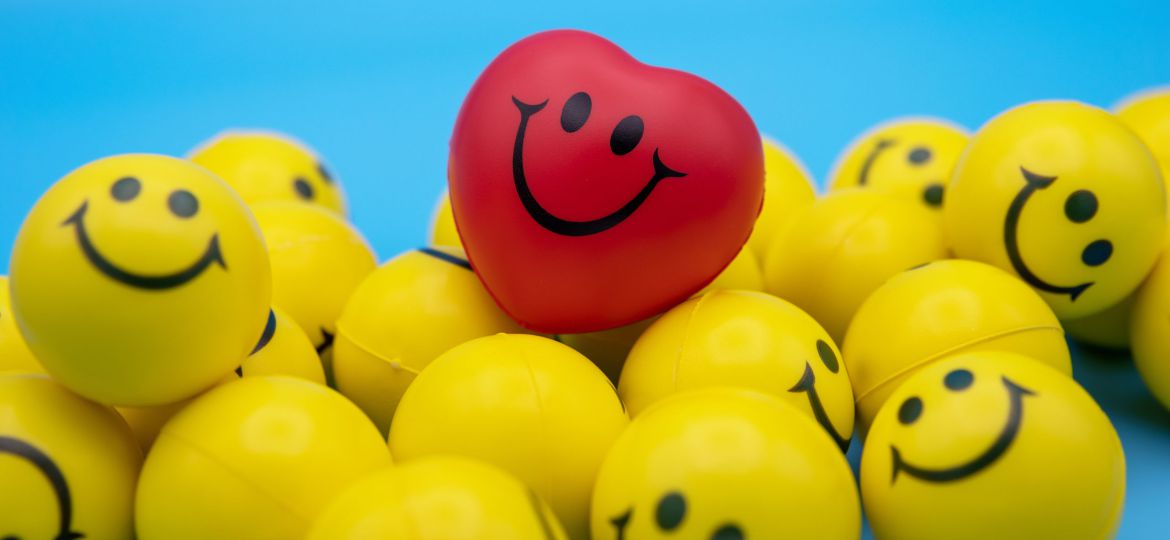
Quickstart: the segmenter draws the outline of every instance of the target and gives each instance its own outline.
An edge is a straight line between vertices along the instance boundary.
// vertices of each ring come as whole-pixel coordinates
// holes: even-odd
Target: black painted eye
[[[1098,201],[1095,195],[1091,191],[1085,190],[1078,190],[1070,194],[1066,201],[1064,209],[1066,215],[1069,220],[1075,223],[1083,223],[1093,218],[1098,210]]]
[[[669,531],[678,527],[682,522],[685,516],[686,510],[686,501],[682,494],[678,492],[670,492],[662,497],[657,506],[655,518],[659,528],[665,531]]]
[[[586,92],[578,92],[569,98],[563,107],[560,121],[563,130],[569,133],[575,132],[582,128],[589,116],[591,111],[591,98]]]
[[[928,185],[923,194],[924,201],[930,206],[934,207],[938,207],[942,205],[944,193],[944,186],[940,183],[934,183],[929,185]]]
[[[1104,264],[1111,257],[1113,250],[1112,242],[1102,239],[1091,242],[1083,251],[1082,256],[1082,261],[1089,266],[1098,266]]]
[[[195,196],[188,191],[180,189],[172,192],[168,199],[168,204],[171,211],[177,216],[183,218],[187,218],[191,217],[197,213],[199,204]]]
[[[974,379],[973,375],[969,370],[960,368],[947,373],[944,379],[944,385],[949,389],[953,391],[961,391],[970,387]]]
[[[733,524],[726,524],[715,531],[711,537],[711,540],[743,540],[745,536],[742,530],[737,526]]]
[[[319,163],[317,165],[317,170],[323,181],[327,184],[334,184],[334,178],[326,167],[323,164]]]
[[[294,182],[294,188],[298,196],[306,200],[312,200],[314,195],[314,191],[311,185],[303,178],[297,178]]]
[[[923,408],[923,404],[920,398],[916,397],[910,397],[903,402],[898,411],[898,419],[902,424],[907,425],[914,423],[920,417]]]
[[[839,364],[838,359],[831,346],[826,342],[822,340],[817,340],[816,346],[819,357],[829,370],[833,373],[837,373],[839,369]]]
[[[914,148],[908,153],[907,158],[910,163],[914,165],[922,165],[928,162],[932,156],[930,149],[926,147],[919,146]]]
[[[629,153],[636,147],[643,135],[644,128],[644,124],[641,118],[635,115],[631,115],[624,118],[616,125],[611,136],[610,145],[613,153],[620,156]]]
[[[114,199],[122,202],[126,202],[135,198],[139,193],[141,189],[141,183],[136,177],[125,177],[116,181],[111,188],[111,194]]]

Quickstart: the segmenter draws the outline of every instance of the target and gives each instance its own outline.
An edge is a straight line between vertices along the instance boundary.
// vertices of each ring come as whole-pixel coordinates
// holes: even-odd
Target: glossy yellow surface
[[[1070,100],[1023,104],[998,115],[978,130],[949,182],[944,218],[948,238],[957,257],[987,262],[1016,274],[1040,294],[1063,320],[1085,317],[1117,304],[1136,289],[1155,261],[1166,233],[1167,195],[1156,161],[1142,141],[1113,114]]]
[[[1134,362],[1146,385],[1162,405],[1170,411],[1170,260],[1164,255],[1137,293],[1131,315],[1130,339]]]
[[[274,132],[237,130],[224,132],[205,142],[191,152],[188,158],[218,175],[234,188],[247,204],[276,201],[296,201],[319,205],[345,218],[347,212],[346,197],[341,185],[312,149],[287,135]]]
[[[862,498],[876,539],[1099,539],[1112,538],[1120,520],[1125,488],[1125,461],[1120,441],[1106,415],[1080,386],[1061,372],[1025,356],[1000,351],[985,351],[953,356],[920,370],[903,384],[881,410],[865,442],[860,468]]]
[[[256,205],[254,211],[267,245],[272,266],[273,304],[296,321],[322,356],[327,359],[336,331],[336,322],[350,294],[377,266],[375,254],[357,229],[337,216],[312,205],[285,202]]]
[[[844,363],[848,369],[857,405],[858,422],[864,432],[890,394],[914,372],[948,355],[973,351],[1002,350],[1021,353],[1047,363],[1066,375],[1071,374],[1071,360],[1060,323],[1046,303],[1022,282],[1003,271],[986,264],[961,260],[944,260],[904,272],[892,278],[874,292],[858,310],[842,346]]]
[[[594,365],[567,346],[539,336],[500,334],[470,341],[445,352],[421,372],[402,398],[390,429],[389,446],[395,458],[402,462],[437,454],[451,454],[480,459],[508,471],[533,488],[547,502],[572,538],[588,537],[589,504],[596,473],[607,450],[629,421],[612,385]]]
[[[462,244],[454,220],[449,195],[445,190],[435,208],[432,220],[429,242],[431,246],[437,246],[450,247],[462,249]]]
[[[462,250],[455,248],[436,248],[430,252],[415,250],[406,252],[385,263],[367,277],[351,296],[338,320],[333,362],[336,387],[366,412],[383,433],[387,432],[400,399],[417,374],[436,357],[451,348],[469,340],[502,332],[523,333],[522,329],[499,309],[473,272],[467,267]]]
[[[0,373],[12,371],[16,372],[43,373],[44,371],[27,345],[19,329],[11,309],[8,278],[0,275]]]
[[[621,374],[618,391],[632,418],[636,417],[654,403],[677,393],[709,387],[728,386],[757,390],[780,398],[815,420],[844,448],[853,432],[854,402],[848,376],[835,343],[813,318],[790,303],[765,293],[750,291],[722,290],[695,298],[669,311],[650,326],[636,342]]]
[[[816,198],[812,179],[806,168],[791,151],[779,143],[766,137],[762,138],[765,170],[765,184],[763,205],[747,245],[761,264],[765,260],[774,238],[783,228],[789,219],[800,210],[812,205]]]
[[[1163,87],[1140,92],[1122,101],[1116,108],[1116,115],[1141,138],[1158,162],[1164,183],[1170,181],[1170,130],[1170,87]]]
[[[271,299],[269,263],[256,223],[240,199],[218,178],[189,162],[171,157],[141,154],[115,156],[92,162],[64,176],[38,201],[26,219],[16,240],[11,261],[12,308],[26,341],[43,367],[58,381],[86,397],[109,404],[139,406],[171,403],[196,395],[239,365],[255,344],[263,329]]]
[[[970,137],[965,129],[946,120],[926,117],[910,117],[895,119],[872,128],[850,144],[839,157],[830,176],[830,191],[855,187],[878,190],[937,211],[941,210],[945,195],[945,186],[957,161]]]
[[[819,200],[810,208],[796,217],[783,234],[776,238],[765,265],[765,290],[796,305],[814,317],[836,341],[840,341],[856,309],[869,294],[891,276],[908,268],[945,257],[947,250],[937,217],[923,206],[874,191],[856,189],[833,193]]]
[[[373,538],[408,540],[559,540],[567,538],[561,526],[546,504],[528,487],[512,476],[494,466],[478,461],[452,456],[439,456],[419,459],[402,465],[385,469],[358,482],[337,497],[321,515],[307,538],[311,540],[365,540]]]
[[[717,388],[679,394],[656,404],[637,417],[614,445],[601,467],[594,492],[591,514],[592,540],[660,539],[675,540],[806,538],[826,539],[857,539],[860,535],[860,507],[852,473],[839,449],[817,424],[802,413],[773,396],[742,389]]]
[[[128,427],[113,409],[84,399],[70,392],[41,374],[10,373],[0,375],[0,535],[4,539],[63,539],[82,538],[96,540],[133,538],[133,497],[142,454]]]
[[[297,324],[287,315],[276,307],[270,313],[269,324],[253,351],[241,364],[239,374],[245,377],[271,375],[284,375],[303,379],[324,385],[326,381],[321,361],[313,344]]]
[[[392,463],[379,432],[357,407],[326,387],[291,377],[249,377],[217,387],[197,399],[167,422],[151,450],[141,472],[135,507],[137,534],[141,540],[163,539],[172,540],[221,538],[274,539],[302,538],[324,507],[353,482]]]

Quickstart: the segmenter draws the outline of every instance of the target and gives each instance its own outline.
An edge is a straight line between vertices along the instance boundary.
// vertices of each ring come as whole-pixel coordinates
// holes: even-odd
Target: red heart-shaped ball
[[[609,41],[587,32],[561,30],[536,34],[519,41],[500,54],[477,79],[461,108],[451,141],[449,184],[454,219],[471,263],[492,296],[506,312],[529,329],[552,333],[586,332],[619,326],[657,314],[679,303],[708,283],[728,264],[747,240],[762,204],[764,171],[760,137],[750,116],[732,97],[711,83],[688,73],[642,64]]]

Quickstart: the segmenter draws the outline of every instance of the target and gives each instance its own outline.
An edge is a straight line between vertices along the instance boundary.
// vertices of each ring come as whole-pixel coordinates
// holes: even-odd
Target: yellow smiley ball
[[[1119,439],[1107,416],[1076,382],[1045,364],[1017,353],[986,351],[953,356],[916,372],[896,391],[878,415],[866,439],[860,469],[862,499],[876,539],[1030,539],[1049,538],[1094,540],[1113,538],[1120,518],[1125,488],[1125,460]]]
[[[1141,92],[1122,101],[1116,108],[1117,116],[1143,140],[1159,164],[1164,183],[1170,180],[1170,133],[1170,86]]]
[[[311,342],[295,321],[278,309],[273,308],[270,312],[267,324],[264,331],[252,352],[242,363],[237,373],[243,377],[274,375],[281,375],[299,378],[324,385],[326,382],[322,365],[316,350]]]
[[[957,257],[987,262],[1015,274],[1040,294],[1063,320],[1085,317],[1117,304],[1136,289],[1155,261],[1166,231],[1166,191],[1156,163],[1143,142],[1114,115],[1089,105],[1065,101],[1026,103],[994,117],[974,135],[949,184],[944,216],[947,234]]]
[[[25,220],[15,242],[11,263],[12,308],[27,343],[43,367],[58,381],[82,395],[107,404],[141,406],[171,403],[196,395],[238,366],[253,348],[264,327],[271,296],[269,262],[255,221],[238,197],[220,179],[187,161],[158,155],[122,155],[94,161],[66,175],[42,196]]]
[[[922,206],[873,191],[849,190],[830,194],[796,217],[775,241],[764,267],[765,291],[791,302],[810,314],[826,329],[835,341],[840,341],[856,309],[869,294],[891,276],[903,270],[947,256],[947,250],[937,218]]]
[[[166,423],[145,461],[137,491],[135,511],[138,539],[163,539],[172,540],[222,538],[275,539],[302,538],[324,507],[353,482],[392,463],[380,434],[359,409],[334,391],[320,385],[288,377],[249,377],[216,388],[195,400]]]
[[[263,131],[236,131],[223,132],[193,150],[187,158],[210,170],[224,179],[249,205],[274,201],[295,201],[318,205],[342,217],[346,217],[347,207],[344,190],[330,171],[311,148],[285,134]]]
[[[587,538],[590,496],[598,468],[608,449],[629,421],[613,386],[599,370],[573,349],[547,338],[528,335],[499,334],[470,341],[445,352],[420,373],[401,400],[389,432],[389,448],[396,459],[404,462],[430,455],[453,454],[482,460],[508,471],[534,489],[549,504],[571,538]]]
[[[434,248],[408,251],[385,263],[366,278],[350,297],[337,323],[338,333],[335,339],[333,365],[336,388],[363,409],[383,433],[387,433],[400,399],[418,373],[436,357],[451,348],[472,339],[504,332],[523,333],[522,329],[499,309],[470,268],[459,248]]]
[[[634,419],[609,452],[598,475],[591,510],[592,540],[654,539],[679,540],[792,538],[855,539],[860,536],[860,507],[854,478],[842,453],[818,425],[795,408],[770,395],[740,389],[716,388],[680,394],[659,402]]]
[[[632,417],[636,417],[654,403],[680,392],[717,386],[733,386],[761,391],[780,398],[818,422],[842,449],[847,448],[853,430],[854,402],[848,376],[840,360],[840,353],[827,332],[809,315],[784,300],[760,292],[723,290],[712,292],[684,303],[663,315],[638,338],[621,373],[618,390]]]
[[[512,476],[494,466],[482,462],[454,456],[437,456],[420,459],[380,471],[356,483],[336,498],[321,515],[307,538],[311,540],[364,540],[374,538],[390,538],[402,540],[559,540],[567,538],[560,523],[536,493]]]
[[[0,488],[0,539],[109,539],[133,537],[133,497],[142,454],[126,423],[110,408],[79,397],[40,374],[9,373],[0,375]]]
[[[794,213],[813,204],[816,196],[811,177],[806,168],[792,152],[777,142],[765,137],[763,141],[763,149],[765,165],[765,188],[763,205],[747,244],[748,248],[761,263],[765,258],[774,238]]]
[[[971,351],[1004,350],[1028,355],[1046,362],[1067,376],[1071,374],[1071,359],[1061,326],[1047,304],[1022,282],[1003,271],[981,262],[945,259],[896,275],[875,291],[858,310],[843,344],[843,358],[849,374],[857,406],[858,422],[864,432],[890,394],[916,371],[948,355]]]
[[[966,130],[946,120],[926,117],[898,118],[877,126],[866,132],[848,146],[839,158],[830,177],[830,190],[858,187],[882,191],[933,210],[941,210],[945,193],[945,186],[957,161],[970,137]]]
[[[1165,408],[1170,409],[1170,259],[1163,256],[1137,294],[1131,314],[1130,341],[1135,364],[1145,384]]]
[[[11,372],[43,373],[44,369],[40,365],[33,354],[29,349],[17,325],[11,309],[8,278],[0,275],[0,372]]]
[[[377,265],[375,255],[363,236],[350,224],[333,214],[311,205],[284,202],[256,205],[254,209],[257,221],[266,241],[272,268],[273,294],[272,303],[290,316],[308,336],[328,366],[332,343],[336,334],[336,322],[350,294]]]
[[[462,243],[455,224],[450,199],[448,193],[444,192],[436,206],[432,222],[429,242],[431,246],[452,247],[462,249]]]

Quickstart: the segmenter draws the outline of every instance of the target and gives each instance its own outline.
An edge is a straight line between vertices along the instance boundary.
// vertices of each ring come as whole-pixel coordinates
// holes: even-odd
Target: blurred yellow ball
[[[470,341],[443,353],[421,372],[403,396],[390,428],[389,445],[392,454],[402,462],[437,454],[451,454],[480,459],[508,471],[533,488],[548,503],[572,538],[587,538],[590,497],[597,470],[610,446],[628,423],[627,415],[610,381],[585,358],[568,347],[547,338],[528,335],[499,334]]]
[[[1128,349],[1130,345],[1130,335],[1131,315],[1136,294],[1130,295],[1117,304],[1098,313],[1083,318],[1064,320],[1062,324],[1066,334],[1078,342],[1093,346],[1114,349]]]
[[[1125,99],[1116,107],[1116,115],[1143,140],[1159,164],[1163,182],[1170,182],[1170,87],[1163,87],[1140,92]]]
[[[747,245],[761,264],[765,260],[775,235],[782,230],[788,219],[799,210],[812,205],[816,197],[811,176],[798,158],[782,145],[764,136],[763,143],[765,174],[765,185],[763,205]]]
[[[1130,341],[1135,364],[1144,382],[1156,399],[1170,411],[1170,260],[1164,255],[1136,295],[1131,314]]]
[[[17,325],[11,309],[8,278],[0,275],[0,373],[8,371],[34,373],[43,373],[44,371],[27,345]]]
[[[450,199],[448,194],[445,190],[437,204],[433,215],[429,242],[431,246],[453,247],[462,249],[462,243],[454,222]]]
[[[438,456],[419,459],[399,466],[387,468],[356,483],[336,498],[321,515],[307,538],[311,540],[364,540],[374,538],[406,540],[558,540],[567,538],[560,524],[547,506],[532,489],[500,469],[482,462],[451,456]]]

